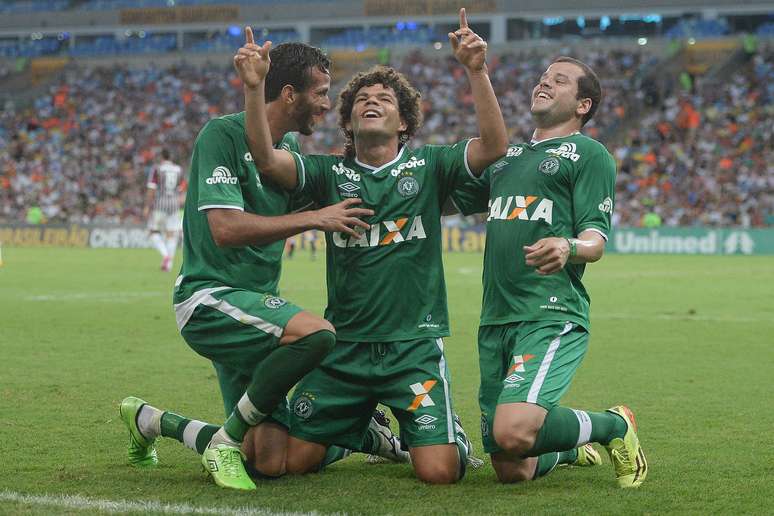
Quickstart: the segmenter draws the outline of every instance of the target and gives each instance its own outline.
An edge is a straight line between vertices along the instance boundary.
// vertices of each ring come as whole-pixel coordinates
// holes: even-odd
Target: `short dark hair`
[[[310,86],[312,69],[316,69],[328,75],[331,64],[330,59],[318,48],[302,43],[285,43],[275,46],[270,52],[271,65],[265,81],[265,102],[270,102],[278,98],[285,85],[292,85],[296,91],[303,92]]]
[[[171,155],[169,150],[165,148],[166,149],[162,149],[161,152],[162,159],[167,160],[169,160]]]
[[[400,143],[405,145],[421,126],[423,118],[421,107],[421,96],[419,91],[413,87],[405,76],[394,69],[386,66],[375,66],[367,71],[356,74],[347,84],[339,96],[339,125],[346,139],[345,152],[347,156],[353,156],[355,152],[352,130],[347,130],[346,125],[351,122],[351,115],[355,97],[360,89],[378,84],[391,88],[395,92],[398,102],[398,110],[402,119],[406,124],[406,129],[399,134]]]
[[[564,56],[560,56],[553,61],[553,63],[564,62],[574,64],[583,70],[584,74],[577,80],[578,92],[576,98],[579,100],[585,98],[591,99],[592,104],[589,110],[582,118],[582,126],[586,124],[595,114],[602,99],[602,93],[599,79],[595,72],[586,64],[581,61],[571,57]]]

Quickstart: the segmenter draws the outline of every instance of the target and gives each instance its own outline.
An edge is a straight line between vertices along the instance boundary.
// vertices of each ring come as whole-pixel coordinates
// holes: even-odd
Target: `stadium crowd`
[[[606,143],[619,164],[616,218],[621,225],[769,225],[774,211],[773,131],[774,55],[771,48],[763,51],[730,80],[719,84],[698,84],[693,92],[668,94],[658,108],[645,111],[645,119],[633,124],[627,118],[629,106],[643,100],[639,71],[653,65],[654,57],[645,51],[533,51],[490,55],[490,72],[513,143],[530,139],[532,125],[528,109],[532,87],[553,56],[568,52],[592,65],[602,79],[604,92],[603,106],[584,132]],[[141,223],[145,180],[162,147],[169,149],[177,162],[187,165],[195,136],[208,118],[242,109],[242,92],[234,71],[219,64],[195,68],[181,65],[165,69],[150,66],[142,69],[69,67],[47,94],[37,99],[31,110],[7,105],[0,114],[0,222],[22,222],[29,207],[38,205],[48,221],[92,223]],[[451,58],[415,52],[394,63],[422,91],[425,125],[411,144],[454,142],[474,132],[468,125],[473,116],[471,93],[460,86],[463,71]],[[342,142],[333,109],[315,135],[303,140],[305,153],[340,151]],[[348,77],[338,77],[332,96]],[[633,127],[622,137],[619,127]]]

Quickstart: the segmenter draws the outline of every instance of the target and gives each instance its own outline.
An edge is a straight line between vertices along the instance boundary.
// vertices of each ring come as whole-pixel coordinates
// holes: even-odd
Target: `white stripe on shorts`
[[[208,306],[221,312],[244,324],[253,326],[267,334],[271,334],[279,338],[282,337],[284,329],[260,318],[249,314],[234,306],[224,300],[215,298],[210,294],[223,290],[233,288],[227,286],[204,289],[196,292],[190,297],[184,301],[174,306],[178,328],[180,332],[188,322],[197,306],[202,305]]]
[[[559,346],[561,337],[570,331],[574,326],[572,322],[567,322],[562,331],[550,344],[541,364],[535,379],[532,384],[526,400],[529,403],[536,403],[545,378],[549,369],[555,353]]]
[[[185,428],[183,434],[183,441],[186,447],[196,451],[196,441],[199,433],[202,428],[207,425],[204,422],[196,420],[191,420]]]
[[[440,376],[443,382],[445,401],[447,422],[448,440],[449,443],[455,443],[455,433],[454,429],[455,427],[453,418],[451,402],[449,391],[449,384],[445,374],[446,366],[443,342],[442,338],[437,338],[436,343],[441,352],[441,357],[439,364]]]
[[[573,413],[574,412],[579,423],[579,435],[578,440],[575,446],[577,448],[588,443],[590,436],[592,428],[592,424],[587,412],[573,409]]]

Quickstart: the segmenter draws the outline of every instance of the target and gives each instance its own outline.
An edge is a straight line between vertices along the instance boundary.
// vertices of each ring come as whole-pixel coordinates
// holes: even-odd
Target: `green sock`
[[[352,450],[344,448],[337,446],[329,446],[326,452],[326,454],[320,466],[320,470],[327,466],[345,458],[349,456],[352,452]]]
[[[626,424],[621,417],[609,412],[598,413],[575,410],[563,407],[554,407],[547,414],[543,425],[539,431],[533,448],[528,452],[526,456],[538,456],[550,452],[566,451],[574,449],[588,442],[596,442],[606,446],[614,438],[623,436],[626,431]]]
[[[273,351],[259,364],[254,373],[252,382],[223,426],[226,433],[234,442],[241,442],[249,428],[256,425],[272,412],[285,397],[287,393],[301,378],[318,365],[323,358],[330,352],[335,344],[335,334],[326,330],[320,330],[288,344],[281,345]]]
[[[550,452],[539,456],[533,480],[544,476],[554,470],[556,466],[563,464],[573,464],[577,459],[578,453],[576,448],[574,449],[562,452]]]
[[[172,438],[184,444],[198,453],[202,454],[219,427],[215,425],[211,425],[197,420],[192,420],[170,412],[163,412],[160,422],[161,436]]]

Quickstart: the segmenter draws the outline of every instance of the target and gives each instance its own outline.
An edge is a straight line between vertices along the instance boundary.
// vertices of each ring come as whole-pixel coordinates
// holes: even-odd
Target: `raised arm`
[[[266,112],[264,86],[270,63],[269,53],[272,42],[266,41],[262,47],[255,44],[251,27],[245,27],[246,43],[238,51],[234,58],[234,65],[244,85],[246,139],[256,166],[260,171],[287,190],[295,189],[298,181],[295,162],[291,154],[284,150],[274,149]]]
[[[465,68],[470,82],[479,129],[479,138],[473,139],[468,147],[468,163],[474,175],[480,175],[486,167],[505,154],[507,150],[507,133],[503,117],[489,78],[486,63],[486,55],[487,43],[468,27],[465,10],[463,7],[460,11],[460,27],[457,31],[448,34],[455,57]]]

